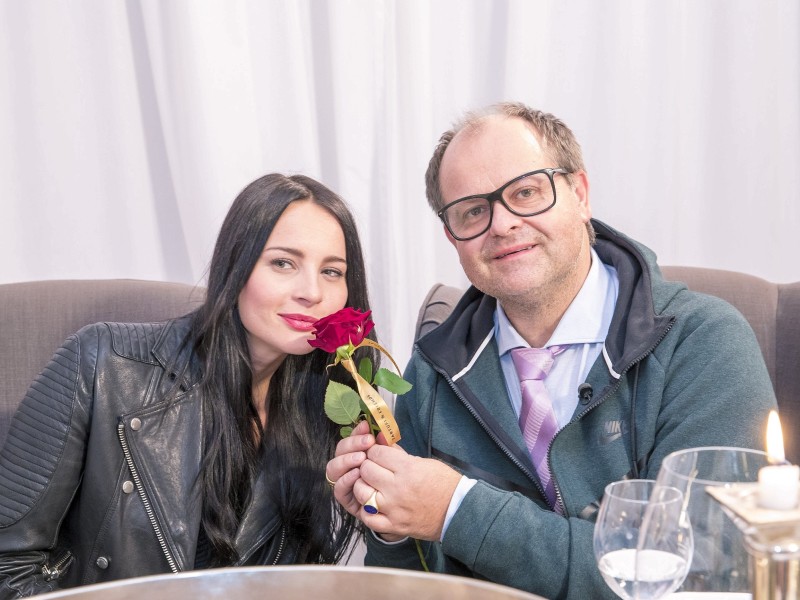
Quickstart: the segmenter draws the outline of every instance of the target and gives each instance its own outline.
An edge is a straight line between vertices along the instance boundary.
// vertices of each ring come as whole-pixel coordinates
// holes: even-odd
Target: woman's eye
[[[285,259],[279,258],[271,260],[271,264],[279,269],[289,269],[292,265],[291,261]]]
[[[337,278],[341,277],[345,274],[344,273],[337,269],[332,268],[328,268],[323,270],[323,274],[328,276]]]

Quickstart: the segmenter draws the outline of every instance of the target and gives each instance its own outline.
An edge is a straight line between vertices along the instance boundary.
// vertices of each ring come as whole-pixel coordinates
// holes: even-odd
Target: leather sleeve
[[[30,387],[13,418],[6,442],[0,453],[0,599],[21,597],[56,589],[56,581],[46,581],[41,571],[51,560],[50,551],[54,548],[60,525],[80,484],[86,440],[90,419],[90,402],[96,359],[97,344],[86,343],[88,339],[97,338],[97,328],[90,326],[69,338]],[[91,356],[82,356],[82,347],[92,348]]]
[[[4,554],[0,556],[0,599],[7,600],[21,598],[54,591],[58,589],[55,581],[45,581],[41,574],[42,567],[47,563],[48,557],[46,553],[33,551],[16,554]]]

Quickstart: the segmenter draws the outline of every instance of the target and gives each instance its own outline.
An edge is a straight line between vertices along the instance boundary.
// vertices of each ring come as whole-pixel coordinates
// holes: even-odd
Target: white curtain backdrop
[[[409,357],[417,308],[433,282],[467,285],[455,255],[424,198],[423,173],[438,136],[465,110],[506,99],[520,100],[563,117],[581,140],[589,169],[594,215],[654,248],[663,264],[706,266],[748,272],[775,281],[800,281],[798,230],[800,213],[800,2],[789,0],[605,0],[216,0],[1,0],[0,25],[0,282],[69,278],[141,278],[201,284],[218,229],[232,199],[250,181],[267,172],[305,173],[320,179],[348,199],[358,219],[366,251],[378,335],[402,363]]]

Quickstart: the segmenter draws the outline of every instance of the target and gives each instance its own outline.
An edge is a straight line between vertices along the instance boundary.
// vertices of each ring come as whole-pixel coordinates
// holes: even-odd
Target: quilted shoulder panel
[[[151,353],[164,328],[164,323],[106,323],[111,333],[114,352],[120,356],[155,365],[159,364]]]
[[[57,351],[51,361],[31,385],[13,418],[5,444],[0,454],[0,526],[5,527],[17,521],[32,508],[45,491],[56,469],[69,433],[79,371],[80,347],[78,336],[74,335]]]

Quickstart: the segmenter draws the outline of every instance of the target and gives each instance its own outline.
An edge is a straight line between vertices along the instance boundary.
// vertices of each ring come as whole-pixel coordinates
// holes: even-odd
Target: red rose
[[[370,318],[371,311],[364,312],[348,307],[340,310],[317,321],[314,325],[316,339],[307,342],[312,346],[332,354],[341,346],[345,346],[350,343],[357,347],[373,328],[374,324]]]

